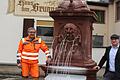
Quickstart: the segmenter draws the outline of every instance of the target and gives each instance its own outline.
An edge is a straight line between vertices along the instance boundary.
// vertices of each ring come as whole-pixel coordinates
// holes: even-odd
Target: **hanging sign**
[[[20,15],[25,16],[49,16],[49,11],[51,11],[55,10],[58,5],[60,0],[59,1],[57,0],[15,0],[15,10],[14,14],[16,15],[18,15],[22,16]]]

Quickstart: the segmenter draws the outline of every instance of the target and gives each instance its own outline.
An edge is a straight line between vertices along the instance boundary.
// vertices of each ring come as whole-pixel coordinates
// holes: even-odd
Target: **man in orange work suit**
[[[34,80],[39,80],[39,71],[38,58],[38,54],[40,53],[38,53],[40,49],[45,53],[47,58],[49,60],[48,58],[50,58],[50,56],[47,45],[45,43],[42,39],[41,41],[41,38],[37,38],[36,36],[36,32],[35,28],[31,27],[29,28],[28,29],[28,36],[24,38],[21,39],[19,43],[17,57],[17,65],[19,68],[20,66],[22,70],[22,74],[23,80],[26,80],[29,76],[30,75],[33,79]]]

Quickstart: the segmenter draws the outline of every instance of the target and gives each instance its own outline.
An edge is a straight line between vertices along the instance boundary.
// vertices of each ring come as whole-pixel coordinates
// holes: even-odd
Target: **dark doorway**
[[[27,29],[30,27],[34,27],[34,19],[32,19],[24,18],[23,25],[23,37],[26,37],[27,35]]]

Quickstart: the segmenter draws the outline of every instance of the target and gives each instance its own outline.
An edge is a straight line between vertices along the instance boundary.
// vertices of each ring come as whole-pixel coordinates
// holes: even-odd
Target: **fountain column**
[[[54,19],[54,39],[52,49],[53,47],[53,56],[51,61],[48,66],[48,68],[49,72],[50,71],[55,67],[49,67],[50,66],[56,66],[65,67],[67,66],[71,68],[72,70],[68,69],[69,72],[65,72],[65,70],[63,73],[75,74],[83,75],[87,76],[87,80],[96,80],[96,71],[91,68],[97,64],[92,60],[92,34],[93,26],[92,28],[93,22],[97,21],[96,20],[96,16],[94,12],[90,11],[90,10],[85,0],[65,0],[59,4],[58,8],[54,11],[49,12],[50,16]],[[81,68],[85,68],[86,70],[85,72],[79,73],[79,70],[78,71],[76,74],[74,70],[73,67]]]

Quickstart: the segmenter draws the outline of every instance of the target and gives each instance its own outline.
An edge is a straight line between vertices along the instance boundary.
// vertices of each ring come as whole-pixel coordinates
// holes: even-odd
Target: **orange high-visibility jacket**
[[[50,55],[48,49],[48,48],[44,41],[42,40],[40,39],[42,38],[37,38],[37,37],[32,41],[31,42],[29,37],[25,37],[27,38],[22,38],[19,43],[17,56],[17,60],[20,60],[22,62],[29,63],[33,64],[31,63],[38,63],[38,54],[40,53],[38,53],[40,49],[44,52],[45,52],[47,57],[48,56]]]

